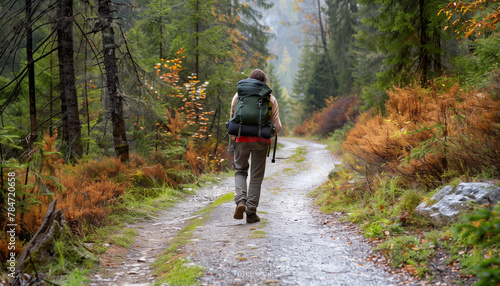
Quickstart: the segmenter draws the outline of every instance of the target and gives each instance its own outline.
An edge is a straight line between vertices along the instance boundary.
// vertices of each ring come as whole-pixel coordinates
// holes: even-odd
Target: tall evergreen
[[[120,88],[120,83],[117,64],[116,53],[117,44],[114,38],[113,17],[110,0],[99,0],[99,15],[101,23],[102,43],[103,60],[106,72],[106,79],[107,91],[110,101],[109,110],[113,127],[113,141],[116,154],[120,159],[122,161],[128,161],[129,157],[129,145],[127,139],[124,112],[124,101],[123,92]]]
[[[377,16],[381,5],[371,1],[371,3],[359,6],[357,15],[358,21],[356,27],[357,34],[355,36],[355,40],[352,47],[352,53],[354,58],[353,77],[355,88],[360,91],[360,95],[363,99],[364,109],[368,109],[373,108],[378,111],[383,111],[385,101],[387,97],[385,90],[377,85],[377,75],[385,71],[389,68],[384,62],[386,55],[384,52],[378,50],[375,42],[368,38],[364,37],[364,35],[376,34],[379,33],[377,28],[366,24],[363,19],[369,19]]]
[[[68,147],[68,158],[81,157],[83,154],[83,149],[81,143],[81,125],[79,115],[78,99],[76,87],[76,80],[74,63],[73,12],[73,0],[58,0],[58,14],[57,28],[59,68],[60,80],[60,95],[63,124],[63,133],[64,139]]]
[[[310,117],[313,112],[324,107],[326,99],[332,96],[336,96],[336,91],[338,87],[336,81],[333,77],[332,68],[329,64],[327,56],[318,50],[321,48],[317,47],[304,48],[299,63],[299,70],[296,76],[293,88],[293,98],[301,103],[301,110],[305,118]]]
[[[418,79],[421,85],[426,85],[429,79],[443,74],[444,70],[443,45],[447,37],[443,29],[444,16],[437,13],[439,7],[447,2],[440,0],[425,1],[421,0],[360,0],[361,5],[379,4],[377,15],[363,20],[366,23],[378,29],[374,34],[367,30],[359,32],[358,37],[360,41],[374,43],[373,47],[386,55],[385,63],[389,68],[378,75],[379,87],[387,88],[394,84],[408,84],[414,79]]]
[[[268,78],[268,85],[272,88],[273,92],[272,93],[276,98],[279,102],[282,96],[282,92],[281,81],[277,74],[276,69],[273,63],[269,63],[266,70],[266,74]]]
[[[239,18],[235,27],[240,31],[243,37],[243,41],[240,43],[247,54],[252,60],[251,63],[254,67],[263,67],[270,56],[267,46],[268,41],[272,34],[268,32],[269,28],[262,22],[262,10],[270,9],[273,5],[270,0],[258,0],[252,1],[242,0],[232,0],[230,1],[232,9],[238,14],[232,16]]]
[[[328,16],[328,28],[333,64],[335,79],[338,84],[337,95],[346,95],[353,89],[353,77],[354,61],[352,53],[354,38],[353,36],[356,32],[355,27],[358,22],[357,15],[358,6],[357,0],[329,0],[325,2],[328,6],[327,14]]]
[[[327,55],[323,54],[319,54],[312,58],[313,62],[312,73],[309,75],[308,84],[305,91],[305,96],[303,101],[304,105],[304,111],[307,115],[311,115],[313,112],[325,107],[325,100],[331,97],[337,96],[336,91],[338,88],[337,80],[333,79]]]

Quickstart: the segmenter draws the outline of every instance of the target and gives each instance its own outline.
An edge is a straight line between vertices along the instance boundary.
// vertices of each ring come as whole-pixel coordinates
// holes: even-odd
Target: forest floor
[[[326,214],[318,210],[307,194],[326,181],[329,173],[339,161],[322,144],[300,139],[285,138],[279,140],[283,147],[278,151],[275,165],[268,161],[258,213],[262,222],[248,225],[244,220],[233,220],[234,202],[227,201],[214,208],[207,219],[193,230],[189,240],[178,246],[176,257],[181,256],[195,267],[203,267],[203,274],[198,280],[198,285],[402,285],[420,285],[427,284],[404,271],[395,271],[389,268],[385,258],[373,251],[373,245],[362,236],[356,225],[338,220],[340,214]],[[157,280],[152,264],[162,255],[183,228],[200,215],[196,212],[207,207],[218,198],[233,191],[234,179],[229,177],[199,189],[196,193],[167,210],[159,212],[153,220],[127,225],[138,233],[132,246],[128,249],[113,245],[101,257],[101,270],[91,276],[91,285],[151,285]],[[444,275],[435,278],[433,285],[448,285],[449,277]]]

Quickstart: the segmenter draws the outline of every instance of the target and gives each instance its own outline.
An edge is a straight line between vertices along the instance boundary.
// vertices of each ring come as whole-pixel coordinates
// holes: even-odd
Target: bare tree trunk
[[[159,14],[159,18],[160,32],[160,44],[159,49],[160,47],[159,55],[160,53],[160,59],[164,59],[163,52],[163,25],[162,21],[163,17],[163,12]],[[161,0],[160,1],[160,7],[163,7],[163,4]]]
[[[68,145],[69,150],[68,157],[70,159],[81,157],[83,153],[83,149],[81,143],[81,124],[79,118],[78,99],[76,89],[75,70],[74,66],[73,35],[73,0],[58,0],[58,25],[57,30],[59,51],[58,51],[60,80],[61,102],[61,107],[63,115],[63,139]]]
[[[425,0],[419,0],[420,26],[421,24],[420,31],[420,45],[419,54],[420,60],[421,82],[421,86],[428,86],[428,77],[430,62],[428,52],[426,49],[426,47],[428,40],[427,30],[429,23],[428,18],[426,14],[425,7]]]
[[[322,19],[321,10],[321,5],[320,0],[317,0],[318,10],[318,18],[320,30],[320,34],[322,42],[323,49],[326,57],[328,61],[332,75],[334,74],[333,65],[333,63],[330,57],[330,55],[328,51],[326,36],[326,32],[324,28]]]
[[[28,20],[27,29],[27,46],[26,50],[27,54],[28,70],[29,99],[30,113],[30,118],[31,130],[29,138],[29,142],[30,148],[37,137],[37,117],[36,108],[35,85],[35,71],[33,57],[33,39],[31,19],[31,0],[26,0],[26,16]]]
[[[99,0],[99,6],[98,11],[101,23],[102,31],[103,51],[106,74],[107,89],[110,100],[110,107],[111,119],[113,127],[113,136],[115,151],[122,161],[128,161],[129,157],[129,146],[127,141],[123,107],[123,95],[119,88],[119,84],[118,69],[116,61],[115,51],[116,45],[114,37],[114,31],[112,25],[112,13],[109,0]]]
[[[52,137],[53,135],[53,120],[52,122],[53,114],[53,69],[53,55],[51,52],[50,59],[50,68],[49,66],[50,74],[50,79],[49,86],[50,84],[49,97],[50,104],[49,111],[50,116],[49,123],[49,136]]]
[[[90,138],[91,131],[90,124],[89,106],[88,97],[88,85],[87,72],[88,50],[88,41],[84,41],[84,93],[86,110],[87,124],[87,137]],[[89,153],[90,145],[90,140],[87,140],[86,151],[86,155],[90,154]],[[86,33],[88,25],[87,21],[85,21],[84,28],[84,32]],[[87,7],[88,3],[86,1],[85,3],[85,15],[87,15]]]
[[[198,80],[199,78],[199,36],[200,30],[199,23],[200,19],[199,12],[199,1],[197,0],[196,3],[196,22],[195,44],[195,50],[194,48],[195,56],[195,73],[197,77]]]

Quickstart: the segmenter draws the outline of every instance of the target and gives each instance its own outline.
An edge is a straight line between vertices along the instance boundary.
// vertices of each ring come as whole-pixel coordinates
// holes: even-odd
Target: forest
[[[109,242],[109,233],[129,216],[145,216],[137,205],[148,204],[154,209],[162,208],[188,193],[211,175],[232,170],[231,155],[227,152],[226,127],[236,83],[257,67],[264,70],[279,104],[284,128],[281,136],[302,136],[326,142],[344,163],[342,169],[315,192],[319,203],[326,212],[341,210],[354,214],[347,219],[360,224],[367,237],[384,241],[379,249],[394,261],[393,267],[405,269],[424,279],[432,275],[425,257],[410,249],[431,241],[450,252],[449,263],[461,263],[464,275],[476,276],[483,285],[500,282],[500,255],[496,244],[500,236],[498,207],[474,208],[483,214],[464,218],[468,226],[452,226],[437,230],[413,212],[415,207],[444,185],[467,181],[489,181],[499,185],[500,167],[500,38],[497,25],[500,20],[500,3],[496,0],[470,0],[463,2],[408,0],[229,0],[135,0],[0,0],[0,176],[2,188],[0,192],[0,256],[3,266],[13,254],[18,257],[40,227],[50,205],[55,199],[68,224],[70,235],[81,241]],[[37,270],[58,277],[68,272],[63,264],[83,264],[68,260],[51,263],[41,260]],[[391,228],[397,234],[424,228],[432,236],[386,236],[383,228]],[[13,229],[16,235],[9,243],[9,231]],[[5,278],[9,271],[2,267],[1,274]],[[403,252],[414,256],[400,257]]]

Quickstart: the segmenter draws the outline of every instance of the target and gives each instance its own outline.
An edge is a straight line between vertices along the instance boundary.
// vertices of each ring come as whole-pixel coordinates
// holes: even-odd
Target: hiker
[[[256,69],[249,74],[248,79],[243,80],[238,83],[238,91],[232,99],[231,110],[231,119],[241,117],[241,108],[243,108],[243,102],[240,102],[238,108],[238,93],[247,95],[250,94],[266,94],[269,102],[265,103],[264,113],[268,113],[266,119],[262,121],[268,120],[271,124],[262,122],[262,129],[261,127],[261,119],[257,118],[258,126],[252,126],[253,130],[258,130],[254,136],[243,136],[241,125],[240,123],[239,130],[234,146],[234,161],[236,170],[235,177],[235,197],[236,209],[234,215],[234,219],[243,219],[243,215],[246,211],[246,223],[252,223],[259,222],[260,219],[256,212],[259,202],[261,190],[261,186],[265,171],[266,159],[271,143],[271,137],[279,133],[282,127],[279,115],[278,103],[275,97],[271,94],[272,90],[267,85],[267,76],[262,70]],[[252,106],[263,105],[262,100],[257,104],[246,104],[245,108]],[[247,180],[249,167],[250,169],[250,178],[248,188],[247,187]],[[263,113],[262,111],[258,111],[257,116]],[[251,166],[248,162],[251,156]],[[264,128],[269,125],[271,128]],[[235,106],[237,110],[235,115]]]

